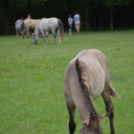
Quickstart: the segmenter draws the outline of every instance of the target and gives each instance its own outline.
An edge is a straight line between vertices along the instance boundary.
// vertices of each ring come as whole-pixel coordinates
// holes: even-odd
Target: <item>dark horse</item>
[[[110,81],[109,68],[108,62],[104,54],[98,50],[94,49],[88,49],[90,50],[85,50],[79,53],[69,64],[66,70],[64,81],[64,93],[66,101],[66,103],[69,113],[70,118],[69,125],[70,134],[74,134],[75,128],[76,126],[74,118],[75,118],[75,108],[77,108],[82,122],[82,126],[80,132],[80,134],[102,134],[102,128],[100,124],[100,121],[104,119],[104,118],[108,116],[110,121],[111,134],[115,134],[114,125],[114,107],[111,100],[110,95],[119,98],[119,96],[116,92],[112,86]],[[106,109],[107,114],[101,115],[98,114],[94,106],[93,101],[95,99],[101,95],[105,103]]]

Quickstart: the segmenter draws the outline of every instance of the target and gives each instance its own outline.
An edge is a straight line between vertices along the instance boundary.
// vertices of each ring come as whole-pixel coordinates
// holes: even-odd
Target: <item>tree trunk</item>
[[[7,16],[5,14],[5,35],[7,35],[8,31],[8,25]]]
[[[128,10],[127,12],[126,23],[126,27],[129,28],[130,28],[130,14]]]
[[[86,30],[89,30],[88,23],[88,14],[85,14],[86,24],[85,28],[86,26]]]
[[[113,18],[112,9],[112,5],[110,9],[111,17],[111,21],[110,19],[111,22],[110,23],[111,31],[113,31]]]
[[[28,14],[31,14],[31,0],[27,0],[27,6],[28,10],[27,8]]]
[[[70,13],[70,0],[67,0],[67,11],[69,15]]]

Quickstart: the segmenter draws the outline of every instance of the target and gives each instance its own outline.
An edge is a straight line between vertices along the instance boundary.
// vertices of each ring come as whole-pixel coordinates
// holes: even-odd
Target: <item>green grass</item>
[[[20,37],[19,41],[16,36],[0,37],[0,134],[69,134],[68,125],[68,119],[69,117],[65,102],[65,99],[63,93],[63,82],[65,70],[70,60],[74,58],[80,51],[87,49],[98,49],[103,52],[106,56],[109,62],[110,70],[110,76],[112,84],[115,89],[121,97],[121,99],[118,99],[111,97],[115,108],[115,129],[117,134],[134,134],[134,30],[127,31],[101,32],[81,32],[79,36],[74,33],[71,37],[65,32],[65,41],[60,45],[53,45],[53,38],[52,34],[47,40],[47,45],[43,45],[43,39],[39,39],[38,44],[34,45],[32,39],[23,39]],[[94,101],[97,110],[99,114],[105,114],[105,107],[103,101],[101,97],[100,97]],[[104,134],[110,133],[108,117],[102,122],[103,130]],[[81,122],[77,110],[76,111],[76,122],[77,126],[75,134],[78,134],[81,126]]]

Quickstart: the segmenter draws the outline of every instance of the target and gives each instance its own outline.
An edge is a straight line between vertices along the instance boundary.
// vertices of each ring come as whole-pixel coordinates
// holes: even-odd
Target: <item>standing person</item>
[[[69,33],[71,36],[72,32],[72,28],[73,20],[71,16],[71,14],[69,14],[68,19],[69,29]]]
[[[79,34],[80,26],[80,16],[76,10],[75,13],[73,20],[74,18],[75,27],[77,31],[77,34]]]
[[[15,24],[15,28],[17,37],[19,40],[19,35],[21,23],[23,20],[23,18],[21,18],[21,19],[16,21]]]

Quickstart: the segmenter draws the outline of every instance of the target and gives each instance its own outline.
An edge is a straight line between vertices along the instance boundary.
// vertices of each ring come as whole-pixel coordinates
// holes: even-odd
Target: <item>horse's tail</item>
[[[24,21],[23,21],[20,26],[20,32],[22,32],[23,40],[24,38],[25,28]]]
[[[64,29],[63,24],[60,19],[59,21],[58,19],[58,23],[60,27],[61,37],[62,35],[62,41],[64,41]]]
[[[24,24],[24,20],[21,24],[20,29],[20,31],[23,31],[25,27]]]
[[[81,61],[78,59],[77,59],[75,64],[76,68],[77,76],[78,74],[78,80],[80,84],[80,86],[84,95],[84,97],[86,101],[86,102],[88,105],[90,112],[91,112],[90,115],[89,114],[91,124],[96,126],[100,121],[102,119],[100,119],[98,114],[93,104],[93,100],[91,99],[91,95],[89,91],[89,83],[88,85],[85,83],[88,83],[89,77],[87,74],[86,64],[82,61]]]

